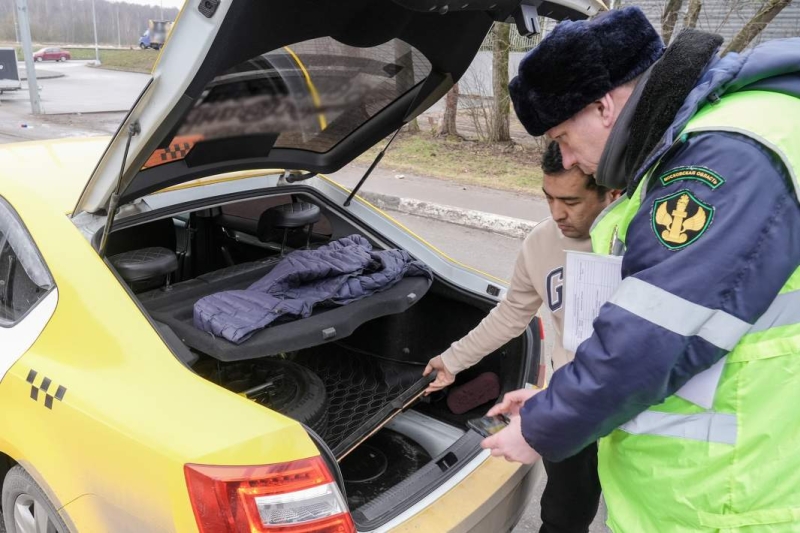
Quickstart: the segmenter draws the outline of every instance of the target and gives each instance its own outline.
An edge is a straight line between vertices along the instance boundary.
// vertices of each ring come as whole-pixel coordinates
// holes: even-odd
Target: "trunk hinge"
[[[120,197],[120,190],[122,183],[125,167],[127,157],[131,141],[133,137],[141,132],[140,122],[135,121],[128,126],[128,135],[124,152],[118,181],[109,201],[107,212],[107,218],[101,239],[99,250],[100,258],[104,257],[108,239],[115,215],[117,210]]]

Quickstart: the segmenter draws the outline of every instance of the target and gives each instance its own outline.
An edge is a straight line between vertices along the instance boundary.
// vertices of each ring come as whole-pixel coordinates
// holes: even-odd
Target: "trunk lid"
[[[187,2],[181,11],[147,85],[99,161],[73,213],[104,211],[113,192],[119,187],[122,204],[159,189],[209,175],[255,168],[286,168],[333,173],[439,100],[466,71],[494,20],[513,20],[514,13],[521,13],[520,1],[537,5],[539,14],[560,18],[585,18],[603,8],[600,0],[559,0],[551,3],[534,0],[507,0],[462,2],[403,0],[205,0]],[[132,123],[138,123],[140,133],[129,138]]]

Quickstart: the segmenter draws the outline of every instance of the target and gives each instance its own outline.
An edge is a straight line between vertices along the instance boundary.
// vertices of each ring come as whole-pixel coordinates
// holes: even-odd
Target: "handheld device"
[[[507,417],[503,415],[497,416],[485,416],[480,418],[472,419],[467,422],[467,426],[475,430],[484,437],[487,437],[496,434],[507,426],[509,421]]]

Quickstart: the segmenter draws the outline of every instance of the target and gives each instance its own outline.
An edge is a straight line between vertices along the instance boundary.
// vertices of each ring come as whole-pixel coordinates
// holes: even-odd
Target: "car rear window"
[[[26,315],[33,306],[44,297],[54,284],[46,267],[29,235],[11,207],[4,199],[0,198],[0,327],[10,327]]]
[[[193,142],[222,138],[276,133],[275,147],[300,149],[316,152],[326,152],[380,111],[425,79],[430,72],[430,64],[422,54],[401,40],[395,39],[380,45],[366,48],[350,47],[328,37],[302,42],[263,54],[240,64],[212,80],[188,114],[174,139],[189,139]]]

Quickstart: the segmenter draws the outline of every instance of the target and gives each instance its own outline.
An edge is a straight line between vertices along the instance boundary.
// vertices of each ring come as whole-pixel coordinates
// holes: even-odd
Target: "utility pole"
[[[95,0],[92,0],[92,12],[93,16],[94,36],[95,43],[96,61],[96,66],[101,64],[99,57],[99,52],[97,34],[96,16],[95,7]]]
[[[32,49],[30,28],[28,14],[27,0],[16,0],[16,7],[20,29],[22,36],[23,51],[26,65],[27,79],[30,97],[32,114],[36,115],[41,114],[41,107]]]
[[[160,19],[163,20],[164,20],[163,9],[163,0],[161,0],[160,3]]]
[[[121,43],[119,15],[119,7],[117,3],[116,14],[117,25],[118,35],[118,48],[121,48]]]

